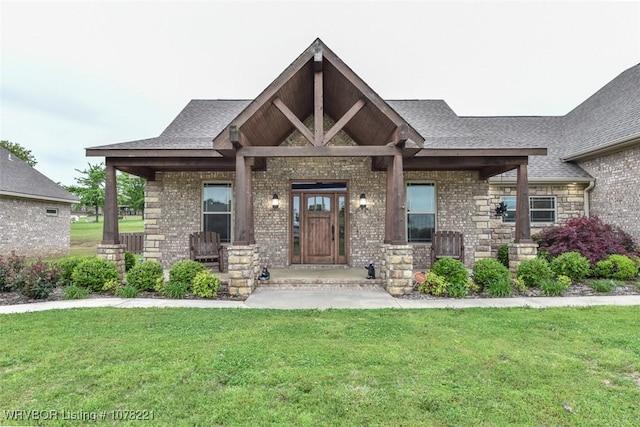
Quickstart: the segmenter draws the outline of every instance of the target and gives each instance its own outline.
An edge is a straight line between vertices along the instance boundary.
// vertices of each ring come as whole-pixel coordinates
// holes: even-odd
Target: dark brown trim
[[[256,157],[356,157],[379,156],[393,156],[397,154],[401,154],[401,149],[385,146],[316,146],[294,147],[281,146],[269,147],[254,147],[244,147],[237,151],[237,155]]]
[[[103,232],[102,244],[119,244],[118,215],[116,176],[116,168],[107,158],[106,165],[105,198]]]
[[[313,144],[318,146],[323,144],[324,126],[324,96],[323,89],[323,73],[321,70],[314,72],[314,139]],[[315,60],[313,64],[317,64],[318,60]]]
[[[360,111],[365,104],[365,101],[359,100],[340,118],[324,136],[322,141],[322,145],[327,145],[330,140],[341,130],[342,130],[347,123]]]
[[[529,199],[528,184],[527,165],[523,164],[518,167],[517,176],[517,193],[516,210],[515,243],[532,243],[530,229],[530,214]]]
[[[278,98],[273,99],[273,103],[277,108],[289,121],[310,143],[315,145],[314,136],[299,118],[285,105],[283,101]]]
[[[160,148],[156,149],[94,149],[88,148],[86,151],[86,157],[117,157],[122,158],[127,157],[138,158],[142,157],[151,158],[182,157],[207,158],[221,158],[223,155],[212,149],[164,149]]]
[[[502,149],[462,149],[458,148],[452,149],[429,149],[427,148],[420,151],[416,154],[416,157],[475,157],[520,156],[543,155],[547,155],[547,148],[524,148]]]

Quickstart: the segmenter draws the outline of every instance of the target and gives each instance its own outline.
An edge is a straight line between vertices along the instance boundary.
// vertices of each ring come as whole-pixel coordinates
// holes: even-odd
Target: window
[[[231,183],[205,183],[203,187],[203,231],[215,231],[220,234],[221,242],[228,243],[231,241],[231,210],[232,188]]]
[[[431,242],[433,233],[435,229],[435,214],[436,210],[435,185],[427,183],[408,183],[407,186],[407,240],[411,243],[422,243]]]
[[[57,208],[47,208],[46,211],[46,215],[49,216],[58,216],[58,212],[59,212]]]
[[[556,200],[555,196],[529,196],[530,210],[530,222],[535,223],[553,223],[556,219]],[[507,205],[507,211],[502,220],[506,223],[515,223],[516,213],[516,196],[505,196],[500,199]]]

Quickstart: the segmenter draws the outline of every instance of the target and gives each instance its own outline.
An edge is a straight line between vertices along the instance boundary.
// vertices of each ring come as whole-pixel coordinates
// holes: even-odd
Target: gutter
[[[75,204],[80,202],[79,198],[75,200],[51,197],[43,196],[12,192],[8,191],[0,191],[0,196],[7,196],[21,198],[31,199],[41,201],[47,201],[64,203]]]
[[[594,157],[597,157],[619,151],[634,145],[640,142],[640,134],[637,134],[630,137],[626,137],[607,144],[598,148],[586,150],[561,158],[564,162],[583,160]]]
[[[593,189],[595,185],[595,180],[591,180],[589,184],[584,190],[584,213],[585,217],[590,217],[590,194]]]

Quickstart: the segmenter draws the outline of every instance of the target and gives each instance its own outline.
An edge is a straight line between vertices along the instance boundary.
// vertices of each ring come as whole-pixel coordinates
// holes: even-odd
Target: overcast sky
[[[32,150],[39,164],[35,168],[57,182],[73,185],[77,171],[104,159],[84,157],[86,147],[158,136],[190,99],[253,99],[318,37],[384,99],[443,99],[460,115],[564,115],[626,69],[640,62],[640,1],[602,2],[450,2],[347,2],[321,1],[273,2],[174,1],[44,2],[0,0],[1,30],[1,95],[0,139],[14,141]]]

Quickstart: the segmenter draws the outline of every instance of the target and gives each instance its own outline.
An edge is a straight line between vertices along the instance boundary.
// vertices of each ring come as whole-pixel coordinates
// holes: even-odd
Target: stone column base
[[[413,289],[413,247],[409,245],[397,245],[383,244],[381,247],[381,276],[384,288],[392,295],[401,295],[410,293]]]
[[[226,249],[228,256],[228,263],[229,281],[228,290],[229,294],[234,295],[246,296],[250,295],[256,286],[256,278],[260,271],[259,258],[259,247],[256,245],[249,245],[243,246],[229,245]]]
[[[108,261],[114,262],[122,280],[124,280],[125,274],[125,259],[124,252],[125,254],[126,245],[122,244],[99,244],[97,247],[97,256]]]
[[[533,259],[537,257],[537,252],[538,244],[533,242],[527,243],[509,243],[508,247],[509,257],[509,269],[512,275],[515,276],[518,265],[523,261]]]

